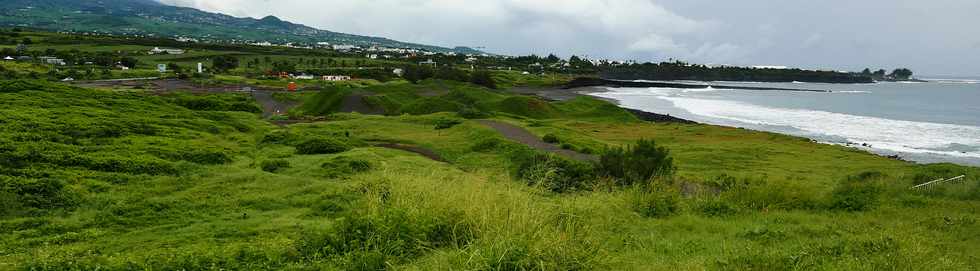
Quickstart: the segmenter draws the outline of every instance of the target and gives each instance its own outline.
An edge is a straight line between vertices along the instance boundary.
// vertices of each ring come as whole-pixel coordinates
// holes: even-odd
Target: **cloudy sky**
[[[166,3],[188,6],[243,17],[259,18],[269,15],[331,31],[386,37],[403,41],[445,46],[485,47],[485,51],[512,55],[556,53],[563,56],[575,54],[599,58],[647,61],[659,61],[671,58],[700,63],[748,65],[781,65],[806,68],[859,70],[865,67],[882,68],[909,67],[919,74],[938,75],[980,76],[980,0],[820,0],[750,0],[728,1],[704,0],[350,0],[160,0]]]

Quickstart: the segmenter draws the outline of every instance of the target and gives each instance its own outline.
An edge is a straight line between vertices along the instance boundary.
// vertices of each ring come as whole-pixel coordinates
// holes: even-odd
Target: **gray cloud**
[[[755,0],[733,1],[695,0],[495,0],[472,1],[452,0],[381,0],[359,1],[319,0],[161,0],[165,2],[240,16],[259,17],[274,15],[292,21],[334,31],[387,37],[400,40],[447,46],[484,46],[488,51],[508,54],[551,53],[620,59],[651,60],[679,59],[702,63],[750,65],[784,65],[808,68],[861,69],[865,67],[887,68],[905,66],[927,74],[980,75],[980,55],[975,51],[980,39],[980,18],[973,14],[980,9],[980,0],[942,0],[928,1],[894,0],[853,1],[839,0],[815,1]]]

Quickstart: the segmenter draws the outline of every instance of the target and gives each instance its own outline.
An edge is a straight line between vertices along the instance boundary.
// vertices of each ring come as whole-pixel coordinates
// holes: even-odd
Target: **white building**
[[[8,61],[15,60],[14,58],[10,56],[6,56],[3,60]]]
[[[303,74],[294,77],[295,79],[306,80],[313,80],[315,77],[313,75],[309,75]]]
[[[327,81],[348,81],[353,79],[349,76],[339,75],[325,75],[327,76],[322,76],[322,80]]]
[[[393,72],[394,74],[400,77],[404,75],[404,69],[398,68],[397,68],[393,70]]]
[[[38,58],[42,63],[46,64],[55,65],[66,65],[65,61],[62,59],[57,58],[53,57],[40,57]]]
[[[155,47],[155,48],[149,51],[149,54],[158,54],[165,53],[175,55],[180,55],[185,53],[185,50],[180,49],[176,49],[164,48]]]

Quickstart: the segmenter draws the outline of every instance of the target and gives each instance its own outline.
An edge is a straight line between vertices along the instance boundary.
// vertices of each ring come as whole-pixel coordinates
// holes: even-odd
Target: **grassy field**
[[[428,81],[415,85],[397,81],[348,90],[381,96],[392,116],[329,114],[327,121],[278,127],[261,120],[251,99],[235,94],[155,96],[133,91],[90,90],[37,81],[1,81],[0,96],[0,269],[41,270],[145,269],[152,270],[246,269],[561,270],[977,270],[980,209],[980,169],[950,165],[913,165],[842,147],[817,144],[800,138],[717,126],[641,122],[612,105],[591,98],[552,103],[459,83]],[[678,174],[657,184],[657,189],[613,185],[599,178],[583,189],[558,194],[516,174],[517,158],[530,149],[507,140],[495,131],[463,117],[466,106],[476,108],[488,118],[521,126],[540,136],[553,135],[573,149],[597,151],[647,138],[670,149]],[[927,191],[909,190],[915,182],[964,174],[967,181]],[[374,147],[378,143],[398,143],[432,150],[448,162],[438,162],[410,152]],[[313,104],[331,100],[329,89],[320,95],[298,94],[279,97]]]

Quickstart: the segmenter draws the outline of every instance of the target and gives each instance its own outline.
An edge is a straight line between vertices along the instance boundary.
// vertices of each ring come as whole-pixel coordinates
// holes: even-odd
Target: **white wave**
[[[960,125],[896,120],[812,110],[773,108],[731,101],[689,98],[685,97],[660,96],[658,98],[670,101],[677,107],[696,115],[716,119],[769,126],[791,127],[813,135],[823,135],[843,138],[850,142],[867,143],[878,149],[907,153],[924,153],[948,155],[962,157],[980,158],[980,151],[963,152],[947,151],[952,144],[960,144],[968,146],[980,146],[980,127]]]
[[[859,94],[864,94],[873,93],[870,91],[833,91],[833,93],[842,93]]]

